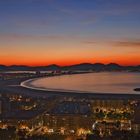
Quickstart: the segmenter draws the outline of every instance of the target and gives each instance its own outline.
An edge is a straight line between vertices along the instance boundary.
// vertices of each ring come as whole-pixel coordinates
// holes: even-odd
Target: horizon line
[[[94,63],[86,62],[81,62],[83,63],[78,63],[66,65],[63,65],[54,63],[43,65],[35,65],[21,64],[13,64],[9,65],[5,64],[0,64],[0,66],[8,66],[6,67],[15,66],[22,66],[35,67],[42,67],[54,65],[61,67],[71,66],[75,65],[86,64],[100,64],[107,65],[112,64],[116,64],[120,66],[140,66],[140,64],[138,64],[132,65],[134,64],[127,65],[123,65],[118,63],[112,62],[108,63],[104,63],[98,62]]]

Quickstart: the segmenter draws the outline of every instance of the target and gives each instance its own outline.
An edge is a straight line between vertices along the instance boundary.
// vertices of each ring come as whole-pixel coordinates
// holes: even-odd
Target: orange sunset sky
[[[117,63],[123,65],[140,65],[140,27],[139,29],[140,21],[140,10],[138,5],[140,5],[140,1],[134,0],[123,0],[111,1],[107,0],[105,3],[103,0],[87,1],[81,1],[67,0],[69,1],[60,0],[59,2],[55,0],[42,0],[38,1],[36,0],[28,1],[30,0],[20,1],[16,0],[12,1],[8,0],[0,1],[0,64],[7,65],[32,65],[30,66],[45,65],[55,64],[62,65],[69,65],[81,63]]]

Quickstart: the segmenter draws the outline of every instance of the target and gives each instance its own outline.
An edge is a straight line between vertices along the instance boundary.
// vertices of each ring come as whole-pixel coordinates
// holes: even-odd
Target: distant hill
[[[140,65],[136,66],[122,66],[118,64],[114,63],[106,64],[107,65],[100,63],[93,63],[95,64],[87,63],[82,63],[80,64],[73,65],[67,66],[59,66],[54,64],[46,66],[34,66],[36,67],[21,65],[12,65],[10,66],[0,65],[0,71],[50,71],[61,70],[78,71],[89,71],[87,70],[96,71],[124,71],[122,70],[129,71],[136,71],[140,72]]]

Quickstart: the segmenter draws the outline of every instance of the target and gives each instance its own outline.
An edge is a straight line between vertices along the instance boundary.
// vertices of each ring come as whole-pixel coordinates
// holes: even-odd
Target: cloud
[[[100,39],[93,39],[95,40],[90,39],[85,41],[80,41],[84,44],[91,45],[97,44],[104,45],[106,46],[107,45],[111,46],[109,45],[116,47],[124,47],[135,48],[133,47],[137,48],[135,47],[140,48],[140,40],[135,39],[127,40],[123,40],[111,41],[105,39],[105,38],[103,39],[98,40]]]
[[[129,40],[127,41],[115,41],[111,43],[114,43],[112,44],[116,46],[127,47],[140,47],[140,40],[134,40],[136,41],[131,40],[133,41]]]

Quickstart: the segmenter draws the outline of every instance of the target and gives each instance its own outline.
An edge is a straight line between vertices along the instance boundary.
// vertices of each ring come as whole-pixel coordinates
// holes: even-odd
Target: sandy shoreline
[[[57,88],[48,88],[47,86],[47,88],[39,86],[35,86],[31,83],[37,80],[45,78],[50,78],[46,76],[44,77],[42,77],[30,79],[24,81],[20,83],[20,86],[31,89],[43,91],[47,91],[58,92],[62,92],[71,93],[69,94],[74,93],[78,93],[81,94],[79,93],[83,94],[81,93],[95,94],[95,92],[86,91],[74,90],[61,89]],[[104,93],[100,92],[96,92],[96,94],[118,94],[119,96],[120,93],[113,92],[115,93],[109,92],[108,93],[102,92]],[[134,94],[132,95],[136,94],[140,94],[139,92],[135,93],[121,93],[124,94]],[[59,75],[62,76],[64,75]]]
[[[47,88],[39,87],[35,87],[30,83],[32,82],[39,79],[46,78],[48,77],[40,77],[42,78],[37,78],[29,79],[20,83],[20,86],[31,89],[43,91],[47,91],[60,92],[65,92],[72,93],[70,92],[75,93],[80,93],[78,94],[83,93],[87,92],[85,93],[91,93],[92,95],[93,92],[82,91],[70,90],[57,89]]]
[[[62,96],[75,97],[86,98],[103,99],[140,99],[140,94],[125,94],[109,93],[94,93],[82,92],[81,94],[78,92],[73,91],[69,92],[65,91],[49,91],[45,89],[45,90],[38,89],[34,88],[28,88],[22,84],[25,84],[25,82],[30,82],[39,78],[43,78],[44,77],[40,77],[36,78],[29,79],[29,78],[18,79],[14,79],[7,81],[2,85],[0,85],[0,92],[6,93],[8,92],[12,94],[19,94],[26,95],[34,97],[39,97],[43,98],[53,96]],[[11,84],[13,85],[13,84],[17,86],[10,86]]]

